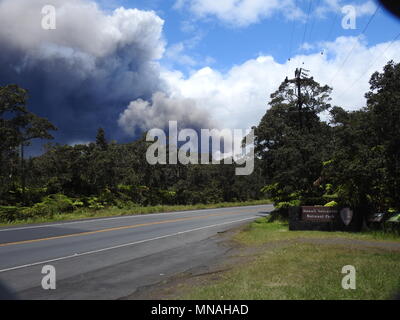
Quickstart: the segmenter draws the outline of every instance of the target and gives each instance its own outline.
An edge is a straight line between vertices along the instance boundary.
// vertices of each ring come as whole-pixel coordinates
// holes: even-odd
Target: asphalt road
[[[138,289],[158,283],[171,276],[189,269],[203,266],[213,261],[226,250],[213,236],[219,233],[250,222],[256,218],[265,215],[273,209],[271,205],[214,209],[135,216],[128,216],[98,219],[7,228],[0,228],[0,285],[5,286],[19,299],[117,299],[133,295]],[[41,268],[46,265],[53,265],[56,271],[56,290],[44,290],[41,285],[44,275]]]

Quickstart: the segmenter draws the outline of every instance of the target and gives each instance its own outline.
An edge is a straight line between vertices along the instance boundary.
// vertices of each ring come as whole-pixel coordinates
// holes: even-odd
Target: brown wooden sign
[[[329,222],[334,221],[337,217],[339,213],[338,209],[327,207],[313,207],[315,206],[310,207],[304,206],[305,207],[301,207],[302,211],[302,220],[306,221],[319,222]]]

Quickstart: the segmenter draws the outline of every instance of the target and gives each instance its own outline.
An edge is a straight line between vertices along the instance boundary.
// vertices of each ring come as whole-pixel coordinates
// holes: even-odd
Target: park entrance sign
[[[289,226],[290,230],[308,230],[331,231],[358,231],[361,227],[358,217],[351,208],[346,207],[342,208],[334,207],[310,206],[304,206],[302,207],[291,207],[289,210]]]
[[[323,222],[327,222],[334,221],[339,210],[328,207],[301,207],[302,211],[302,220],[306,221]]]

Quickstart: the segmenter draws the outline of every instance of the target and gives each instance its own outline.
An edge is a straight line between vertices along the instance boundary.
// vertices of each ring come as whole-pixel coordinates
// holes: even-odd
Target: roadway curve
[[[171,276],[189,269],[210,263],[227,249],[211,238],[216,234],[247,223],[271,211],[272,205],[226,208],[106,218],[6,228],[0,228],[0,283],[6,286],[20,299],[116,299],[131,295],[140,288],[155,284]],[[56,269],[56,290],[42,290],[41,281],[44,276],[41,272],[44,265],[53,265]]]

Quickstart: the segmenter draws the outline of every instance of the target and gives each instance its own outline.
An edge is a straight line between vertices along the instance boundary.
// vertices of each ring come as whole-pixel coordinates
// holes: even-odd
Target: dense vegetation
[[[297,99],[291,82],[285,81],[271,97],[270,107],[256,129],[257,143],[257,153],[263,163],[263,172],[270,183],[263,189],[279,207],[302,204],[307,205],[344,205],[359,209],[364,215],[373,212],[400,212],[400,65],[391,61],[384,68],[382,73],[377,72],[372,75],[370,82],[370,91],[366,93],[367,105],[359,111],[348,112],[339,107],[330,105],[330,94],[332,89],[327,86],[321,86],[311,78],[304,79],[302,85],[303,108],[300,117],[296,103]],[[323,121],[326,115],[329,111],[329,121]]]
[[[85,145],[70,145],[47,144],[44,155],[28,159],[23,159],[23,147],[29,144],[32,139],[51,139],[51,131],[56,129],[50,122],[29,112],[26,107],[28,100],[27,92],[15,85],[0,87],[0,220],[9,221],[37,216],[50,216],[62,212],[71,212],[79,207],[94,210],[110,207],[128,207],[159,205],[179,205],[253,200],[268,197],[279,207],[302,204],[345,205],[361,208],[365,213],[375,211],[400,211],[400,65],[390,61],[381,73],[377,72],[371,77],[366,107],[358,111],[350,112],[330,104],[331,87],[319,85],[313,78],[302,79],[302,110],[298,109],[295,83],[285,80],[271,98],[270,107],[255,130],[255,139],[256,160],[254,173],[249,176],[235,176],[235,165],[148,165],[145,156],[149,144],[144,137],[131,143],[123,144],[107,141],[103,128],[98,130],[95,142]]]
[[[107,141],[105,132],[100,127],[94,142],[87,145],[69,145],[47,144],[43,155],[27,159],[22,159],[20,150],[22,145],[28,145],[33,138],[51,139],[50,131],[57,129],[47,121],[28,112],[25,106],[27,102],[27,91],[13,85],[1,88],[1,159],[0,220],[7,221],[29,219],[33,217],[51,217],[57,213],[68,212],[84,208],[94,211],[112,207],[123,208],[135,208],[139,206],[209,204],[225,202],[240,202],[265,198],[260,190],[265,183],[257,160],[255,172],[252,176],[235,177],[235,166],[222,164],[218,165],[149,165],[146,160],[146,151],[151,142],[145,142],[145,135],[133,143],[123,144]]]

